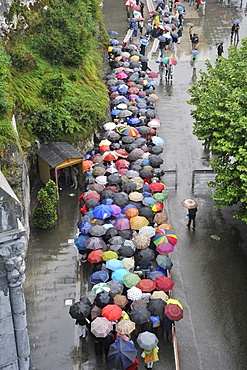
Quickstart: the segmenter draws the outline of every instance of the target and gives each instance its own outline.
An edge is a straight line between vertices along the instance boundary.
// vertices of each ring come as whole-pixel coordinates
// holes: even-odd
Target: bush
[[[35,226],[42,229],[46,229],[54,225],[54,224],[57,219],[57,214],[55,205],[58,200],[58,195],[55,195],[55,191],[57,194],[56,186],[54,181],[50,180],[45,187],[41,189],[38,193],[37,198],[37,205],[34,210],[32,218],[33,222]]]

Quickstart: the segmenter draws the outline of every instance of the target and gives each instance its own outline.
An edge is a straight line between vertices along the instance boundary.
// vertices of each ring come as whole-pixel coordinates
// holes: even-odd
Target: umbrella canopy
[[[152,261],[154,259],[155,255],[154,251],[149,248],[148,248],[144,250],[142,250],[139,252],[138,253],[138,258],[143,261]]]
[[[134,268],[135,264],[135,262],[134,258],[130,257],[130,258],[125,257],[127,258],[123,258],[122,263],[123,268],[127,270],[129,270],[133,268]]]
[[[96,318],[101,316],[102,311],[103,310],[95,305],[92,309],[91,312],[91,319],[94,320]]]
[[[106,232],[106,228],[103,226],[97,225],[90,227],[89,234],[92,236],[97,236],[95,237],[103,236]]]
[[[102,205],[97,206],[93,211],[93,213],[94,217],[103,220],[109,218],[112,214],[112,210],[110,206],[102,204]]]
[[[113,296],[117,294],[122,294],[123,290],[123,284],[122,284],[118,281],[114,280],[110,280],[108,283],[108,284],[110,288],[110,292]]]
[[[130,316],[132,321],[133,321],[137,324],[142,324],[150,319],[151,314],[150,313],[147,309],[147,308],[140,306],[141,307],[137,307],[131,311]]]
[[[160,213],[156,213],[154,217],[154,222],[158,224],[159,225],[166,222],[168,219],[168,218],[167,214],[163,212],[158,212]]]
[[[94,176],[100,177],[103,176],[104,178],[104,175],[106,171],[106,170],[103,165],[99,164],[97,165],[93,168],[93,172]]]
[[[121,261],[117,259],[114,258],[106,261],[106,265],[107,269],[114,271],[115,271],[122,268],[122,261]]]
[[[148,350],[154,349],[157,345],[159,341],[155,334],[152,333],[148,331],[146,331],[144,332],[139,334],[137,338],[137,342],[139,346],[143,349]]]
[[[156,192],[161,192],[165,188],[164,184],[158,182],[154,182],[149,185],[151,191]]]
[[[164,146],[164,141],[161,137],[157,136],[153,136],[152,139],[151,139],[154,145],[162,147]]]
[[[154,230],[156,229],[151,226],[146,226],[142,227],[139,231],[139,235],[140,233],[143,234],[148,235],[150,238],[155,235],[156,231]]]
[[[111,330],[111,325],[109,321],[106,318],[102,317],[98,317],[93,321],[91,323],[91,333],[97,337],[104,338]]]
[[[103,309],[106,306],[113,303],[113,297],[109,292],[105,292],[105,291],[97,294],[95,299],[95,303],[98,307]]]
[[[142,201],[143,197],[144,196],[140,193],[136,191],[132,192],[129,194],[129,199],[135,202]]]
[[[96,250],[95,250],[91,252],[90,252],[87,258],[88,262],[92,264],[99,263],[101,260],[102,262],[102,257],[103,251],[100,249]]]
[[[139,215],[139,212],[137,208],[129,208],[124,212],[125,214],[128,218],[129,219],[131,218]]]
[[[120,308],[124,308],[129,302],[125,295],[116,294],[114,297],[114,304],[120,307]]]
[[[138,282],[136,286],[144,292],[152,292],[156,287],[156,283],[150,279],[142,279],[142,280]]]
[[[162,276],[155,278],[156,285],[156,289],[159,290],[163,290],[164,292],[168,292],[168,291],[173,289],[174,283],[169,277]]]
[[[131,333],[131,332],[135,330],[135,326],[136,326],[134,322],[128,319],[126,320],[122,320],[118,323],[117,323],[116,327],[116,331],[121,334],[125,334],[127,335]]]
[[[86,200],[85,204],[88,209],[93,209],[97,206],[99,205],[99,201],[95,199],[91,198],[93,199]]]
[[[167,197],[165,193],[158,193],[160,192],[153,194],[153,198],[157,201],[160,202],[164,201]]]
[[[121,282],[123,285],[123,279],[126,274],[129,274],[129,271],[125,269],[119,269],[115,271],[112,274],[112,280],[115,280]]]
[[[165,275],[160,271],[153,271],[147,274],[149,279],[153,280],[153,282],[156,278],[156,277]]]
[[[141,280],[137,274],[131,273],[126,274],[123,278],[123,282],[126,287],[129,288],[136,286],[139,281]]]
[[[122,309],[115,304],[109,304],[103,308],[102,311],[102,316],[107,318],[110,321],[115,321],[119,319],[121,317],[122,313]]]
[[[130,228],[130,222],[128,218],[126,217],[125,219],[124,217],[119,219],[114,222],[114,227],[118,230],[125,230]]]
[[[141,289],[138,288],[134,286],[134,287],[131,288],[127,290],[127,298],[133,301],[140,300],[142,299],[142,293]]]
[[[90,277],[90,283],[93,284],[97,284],[101,282],[105,283],[109,278],[109,274],[105,271],[101,270],[102,271],[97,271],[93,273]]]
[[[91,305],[88,299],[84,299],[74,303],[74,304],[70,306],[69,313],[73,319],[81,320],[85,318],[90,315],[91,309]]]
[[[145,217],[141,216],[135,216],[130,219],[130,228],[133,230],[140,230],[142,227],[150,225],[149,224],[149,222]]]
[[[109,162],[116,161],[118,157],[117,153],[113,151],[107,151],[103,153],[102,156],[103,160]]]
[[[98,249],[106,250],[107,248],[105,243],[101,237],[90,237],[85,241],[85,245],[87,249],[97,250]]]
[[[157,264],[162,268],[166,270],[167,268],[167,270],[171,270],[171,269],[173,265],[173,264],[170,258],[164,255],[158,255],[156,259]]]
[[[87,233],[88,235],[90,228],[91,230],[92,224],[90,222],[86,221],[82,222],[79,225],[79,230],[81,233],[86,235]]]
[[[132,343],[121,338],[117,340],[112,344],[111,344],[107,358],[110,363],[114,368],[119,369],[125,369],[134,363],[137,356],[137,351]]]
[[[95,284],[92,289],[92,290],[95,294],[96,296],[98,293],[105,292],[109,292],[110,290],[109,285],[106,283],[101,282],[96,284]]]
[[[161,317],[159,318],[162,318],[164,314],[164,307],[165,307],[167,303],[162,299],[161,298],[157,298],[155,299],[151,299],[147,304],[147,309],[150,311],[151,315],[157,316],[157,315]]]
[[[183,311],[183,307],[181,303],[179,303],[181,302],[177,300],[172,298],[169,298],[166,303],[169,304],[174,304],[178,305]]]
[[[163,291],[154,291],[151,296],[151,300],[155,299],[159,299],[159,298],[166,302],[168,299],[169,298],[167,294]]]
[[[198,205],[196,201],[191,199],[184,199],[181,203],[184,207],[188,209],[192,209],[197,208]]]
[[[116,252],[112,251],[107,251],[102,254],[102,258],[104,261],[108,261],[114,259],[118,259],[118,254]]]
[[[183,309],[176,304],[168,303],[170,304],[167,304],[164,310],[165,315],[171,320],[176,321],[178,321],[183,318]]]

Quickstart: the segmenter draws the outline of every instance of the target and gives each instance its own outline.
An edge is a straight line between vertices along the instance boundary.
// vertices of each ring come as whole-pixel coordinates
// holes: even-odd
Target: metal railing
[[[166,174],[170,174],[168,175],[173,174],[174,176],[174,188],[177,189],[178,177],[178,175],[177,168],[169,170],[163,170],[164,172],[164,177]],[[165,179],[164,180],[165,182]]]
[[[192,191],[194,188],[195,184],[195,180],[196,174],[213,174],[213,175],[215,174],[213,170],[193,170],[192,173]]]

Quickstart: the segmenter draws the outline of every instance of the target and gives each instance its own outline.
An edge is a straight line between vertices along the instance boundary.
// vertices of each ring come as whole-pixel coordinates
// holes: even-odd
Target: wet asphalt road
[[[247,305],[246,285],[247,281],[246,256],[247,238],[247,226],[232,218],[233,209],[225,207],[220,211],[215,209],[211,197],[211,190],[206,187],[207,175],[197,176],[193,193],[191,186],[192,170],[209,169],[208,161],[211,155],[192,134],[192,121],[190,117],[190,107],[185,103],[189,97],[186,91],[191,84],[192,71],[189,63],[190,57],[190,45],[187,33],[188,29],[185,25],[182,41],[177,50],[178,64],[175,68],[173,86],[167,86],[163,83],[157,82],[156,91],[160,98],[157,107],[158,116],[163,124],[158,134],[165,139],[164,162],[163,169],[168,170],[178,169],[178,188],[174,189],[173,176],[166,174],[164,180],[167,186],[168,199],[166,204],[169,220],[178,236],[179,240],[172,258],[173,262],[172,277],[175,282],[174,296],[182,302],[184,307],[184,319],[176,324],[178,338],[181,370],[246,370],[247,356],[246,334],[247,330],[245,313]],[[103,359],[95,359],[90,337],[80,344],[77,352],[77,329],[68,314],[68,308],[65,304],[65,299],[77,299],[79,294],[77,282],[77,252],[67,240],[75,236],[77,215],[77,196],[71,197],[71,188],[61,191],[59,225],[48,232],[33,232],[27,257],[27,280],[25,286],[30,337],[32,352],[33,368],[38,370],[101,369],[108,369]],[[236,1],[229,6],[208,0],[205,17],[193,9],[188,7],[185,23],[192,21],[200,37],[200,49],[197,70],[205,69],[204,62],[207,57],[214,63],[216,54],[216,42],[225,41],[225,55],[226,57],[232,19],[239,18],[241,22],[240,38],[247,34],[247,21],[244,14],[245,2],[240,10]],[[121,0],[105,0],[103,9],[107,30],[117,30],[120,34],[119,39],[123,38],[127,29],[126,14]],[[195,231],[189,231],[186,226],[186,211],[181,205],[181,200],[188,197],[196,199],[198,203],[197,227]],[[174,368],[171,345],[161,346],[161,361],[153,368],[170,370]],[[88,268],[84,265],[80,270],[83,290],[87,288]],[[157,71],[156,55],[150,56],[150,68]],[[220,237],[219,241],[212,239],[211,234]]]

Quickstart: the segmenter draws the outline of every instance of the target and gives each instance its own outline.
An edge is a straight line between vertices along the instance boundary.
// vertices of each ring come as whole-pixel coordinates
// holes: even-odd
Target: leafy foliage
[[[59,199],[59,195],[57,189],[56,183],[52,180],[51,179],[46,183],[45,188],[45,189],[54,205],[55,207]]]
[[[37,199],[37,205],[34,209],[32,219],[35,226],[42,229],[46,229],[54,225],[55,221],[56,221],[57,217],[56,209],[53,202],[45,188],[43,188],[38,192]]]
[[[235,47],[229,47],[229,55],[228,59],[220,58],[214,68],[207,60],[207,72],[201,72],[201,78],[188,90],[192,98],[187,102],[197,108],[191,111],[191,116],[195,119],[193,133],[200,139],[211,146],[211,149],[216,153],[216,157],[211,161],[212,168],[216,174],[216,180],[208,184],[215,189],[213,197],[218,207],[225,206],[229,206],[240,203],[240,207],[235,217],[240,219],[247,223],[247,144],[246,140],[247,124],[247,76],[246,72],[247,64],[247,39],[244,39],[241,46],[237,51]]]

